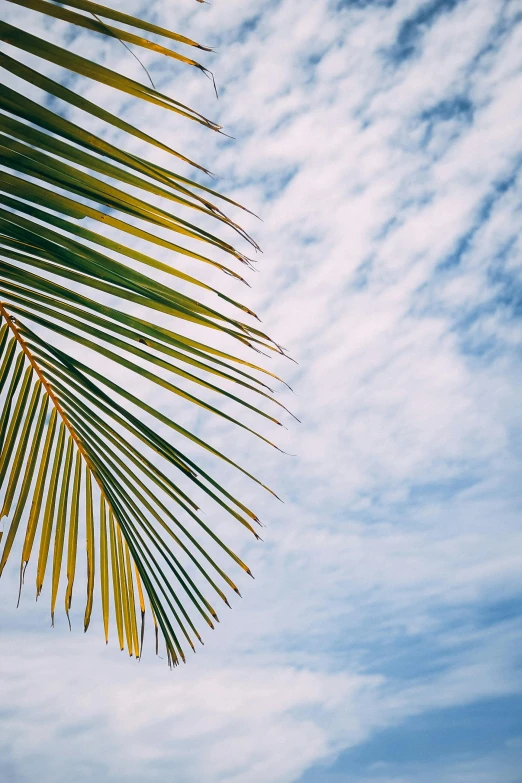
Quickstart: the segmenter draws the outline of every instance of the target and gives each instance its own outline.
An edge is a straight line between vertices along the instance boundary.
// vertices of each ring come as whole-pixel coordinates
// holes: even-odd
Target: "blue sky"
[[[248,465],[286,500],[284,506],[270,500],[227,468],[216,469],[231,488],[256,507],[267,526],[263,544],[253,545],[224,518],[211,517],[252,568],[257,580],[241,582],[242,595],[195,658],[172,674],[150,653],[137,665],[102,642],[98,618],[85,638],[78,620],[69,635],[64,618],[51,630],[45,607],[35,606],[29,589],[16,612],[16,566],[1,584],[0,749],[3,783],[42,783],[182,780],[194,783],[522,783],[522,689],[521,664],[522,534],[520,525],[522,449],[521,377],[522,309],[522,8],[517,0],[338,0],[303,4],[302,0],[214,0],[210,6],[184,0],[126,4],[127,8],[218,48],[204,62],[215,71],[221,97],[217,104],[209,82],[161,60],[144,58],[157,87],[222,122],[235,141],[221,138],[74,79],[71,84],[208,166],[220,177],[217,186],[264,218],[243,220],[264,249],[248,291],[215,280],[261,315],[265,327],[299,362],[273,364],[298,393],[279,395],[304,422],[276,435],[287,458],[145,386],[141,393]],[[83,32],[68,44],[138,79],[144,74],[123,48]],[[63,40],[64,30],[57,23],[48,29],[55,41]],[[35,15],[29,24],[41,30],[42,21]],[[5,18],[24,16],[9,7]]]

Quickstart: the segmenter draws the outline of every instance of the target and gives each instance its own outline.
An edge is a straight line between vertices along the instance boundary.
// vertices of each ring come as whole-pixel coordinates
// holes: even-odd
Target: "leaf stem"
[[[0,301],[0,313],[5,319],[7,324],[45,389],[73,439],[100,487],[104,491],[90,459],[82,445],[66,413],[60,403],[50,384],[42,372],[32,353],[17,327],[13,317],[8,313],[5,302]]]

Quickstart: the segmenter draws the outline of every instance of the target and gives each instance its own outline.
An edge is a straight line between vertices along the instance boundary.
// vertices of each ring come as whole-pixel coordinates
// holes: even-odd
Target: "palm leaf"
[[[0,464],[1,516],[9,522],[0,559],[1,574],[21,534],[20,591],[30,560],[36,559],[36,595],[50,582],[52,624],[61,590],[69,619],[78,561],[78,542],[85,538],[87,587],[83,627],[87,631],[98,596],[106,642],[114,619],[119,647],[140,658],[148,605],[156,632],[164,637],[169,665],[185,661],[185,647],[202,638],[196,625],[203,620],[211,629],[218,619],[213,600],[228,602],[227,589],[240,593],[235,581],[219,561],[221,553],[250,576],[250,569],[203,520],[188,487],[226,511],[256,538],[257,515],[184,451],[185,440],[229,464],[268,490],[259,478],[189,430],[74,353],[74,347],[153,384],[256,435],[272,447],[271,441],[241,420],[241,409],[258,415],[266,422],[281,424],[265,404],[279,405],[265,379],[281,380],[244,356],[244,350],[283,353],[282,349],[248,320],[254,313],[196,275],[200,264],[244,282],[234,263],[250,266],[250,259],[231,242],[196,223],[202,217],[258,248],[256,244],[223,209],[240,205],[195,180],[117,147],[13,89],[12,82],[0,90],[0,365]],[[149,33],[179,45],[211,51],[184,36],[87,0],[53,3],[43,0],[8,0],[26,9],[173,59],[180,65],[210,72],[191,57],[142,36]],[[0,21],[0,40],[31,55],[219,132],[219,126],[177,100],[4,21]],[[23,62],[2,51],[0,67],[13,76],[141,141],[205,172],[205,168]],[[176,326],[176,321],[209,329],[209,341],[194,340]],[[201,289],[242,315],[236,318],[196,298]],[[205,391],[236,405],[239,414],[232,415],[199,395]],[[212,336],[225,336],[242,350],[239,354],[212,345]],[[194,275],[178,268],[171,262],[175,255],[194,264]],[[127,243],[136,238],[151,249],[138,251]],[[154,272],[167,273],[170,286],[155,280]],[[153,255],[158,248],[168,252],[168,263]],[[164,437],[150,422],[155,422],[173,437]],[[129,311],[129,304],[140,306],[140,317]]]

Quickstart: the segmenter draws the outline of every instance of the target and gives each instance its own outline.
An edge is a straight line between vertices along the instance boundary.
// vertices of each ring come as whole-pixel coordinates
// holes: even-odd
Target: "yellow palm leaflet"
[[[87,596],[84,620],[84,630],[86,631],[89,625],[92,611],[94,586],[95,568],[95,538],[94,523],[93,502],[91,473],[89,468],[87,468],[86,475],[86,544],[87,566]]]
[[[66,614],[70,624],[69,612],[71,607],[73,587],[75,575],[77,554],[79,510],[81,481],[81,471],[82,465],[80,452],[76,452],[76,456],[72,495],[70,512],[67,557],[67,585],[64,602]]]
[[[118,638],[119,642],[120,650],[124,649],[123,613],[122,606],[120,564],[118,556],[118,547],[117,543],[114,516],[111,510],[109,517],[110,549],[111,556],[112,574],[112,578],[115,612]]]
[[[120,591],[122,603],[122,610],[125,633],[129,654],[132,655],[132,637],[130,615],[129,599],[126,578],[126,573],[121,530],[118,525],[116,532],[117,559],[119,566],[118,570],[120,581]]]
[[[123,546],[125,558],[126,580],[129,599],[129,605],[132,639],[132,645],[134,656],[138,659],[140,656],[140,646],[138,636],[136,613],[136,605],[134,588],[133,573],[130,551],[126,542],[127,541],[123,541]]]
[[[37,597],[40,595],[43,585],[47,562],[51,537],[54,521],[56,500],[58,492],[59,478],[61,470],[65,438],[65,425],[63,421],[60,426],[59,431],[49,485],[47,488],[47,500],[45,506],[43,518],[38,561],[38,565],[36,581],[36,589]]]
[[[134,566],[134,570],[138,592],[140,608],[141,618],[140,643],[139,652],[139,657],[141,658],[143,646],[145,626],[145,601],[140,577],[138,569],[135,563]]]
[[[103,621],[106,644],[108,643],[109,635],[109,616],[110,610],[109,587],[109,557],[107,539],[106,504],[103,495],[100,499],[100,570],[101,598]]]
[[[69,434],[63,474],[57,516],[53,557],[52,589],[51,604],[51,613],[52,623],[54,626],[54,616],[60,578],[64,544],[65,538],[68,497],[73,457],[73,439]]]
[[[22,553],[22,562],[21,567],[25,568],[29,560],[31,553],[40,513],[51,452],[55,432],[57,416],[56,409],[52,409],[51,415],[46,438],[42,454],[40,460],[39,470],[30,511]]]

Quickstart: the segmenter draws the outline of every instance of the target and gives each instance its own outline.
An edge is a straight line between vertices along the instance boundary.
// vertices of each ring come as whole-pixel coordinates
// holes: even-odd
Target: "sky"
[[[259,313],[266,329],[298,363],[274,358],[271,365],[296,391],[278,394],[303,423],[285,419],[288,432],[263,429],[290,457],[144,386],[142,394],[254,471],[284,499],[282,505],[224,465],[213,471],[255,508],[266,526],[262,542],[252,542],[228,520],[215,516],[215,523],[248,562],[256,578],[240,580],[241,594],[199,651],[173,673],[148,649],[139,664],[102,642],[99,614],[84,636],[79,613],[70,634],[64,617],[51,630],[47,611],[28,590],[16,610],[16,563],[0,583],[0,777],[1,783],[134,782],[241,783],[522,783],[522,702],[520,602],[522,598],[522,413],[520,403],[522,327],[522,5],[516,0],[265,0],[213,0],[212,5],[183,0],[132,1],[124,8],[218,49],[201,61],[215,73],[219,102],[206,78],[160,59],[142,57],[157,87],[222,123],[231,140],[69,76],[66,82],[204,164],[217,175],[216,186],[263,218],[240,217],[263,249],[247,289],[219,279],[221,287]],[[139,80],[146,78],[138,63],[120,46],[85,31],[70,37],[63,27],[4,3],[1,14]],[[136,142],[125,148],[145,152]]]

